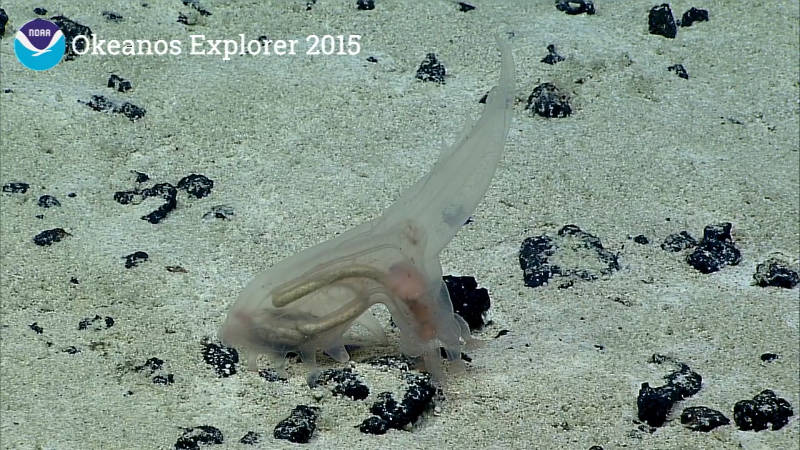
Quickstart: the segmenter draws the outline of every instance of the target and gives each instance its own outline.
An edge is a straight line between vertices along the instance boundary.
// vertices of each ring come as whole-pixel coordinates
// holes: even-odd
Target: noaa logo
[[[47,20],[37,18],[26,23],[16,32],[14,48],[17,59],[27,68],[38,71],[47,70],[57,65],[64,55],[66,44],[65,36],[57,25]]]

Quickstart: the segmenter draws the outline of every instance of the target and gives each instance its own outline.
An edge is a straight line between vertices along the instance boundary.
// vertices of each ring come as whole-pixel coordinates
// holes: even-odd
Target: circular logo
[[[38,71],[50,69],[59,63],[65,52],[66,42],[65,36],[57,25],[47,20],[37,18],[26,23],[18,30],[15,37],[14,48],[17,59],[27,68]]]

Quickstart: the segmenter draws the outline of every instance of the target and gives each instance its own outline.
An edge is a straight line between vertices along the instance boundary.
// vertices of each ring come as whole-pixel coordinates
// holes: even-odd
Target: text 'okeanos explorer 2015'
[[[224,61],[230,60],[232,56],[239,55],[290,56],[301,54],[312,56],[326,56],[333,55],[342,56],[359,54],[361,49],[360,35],[309,35],[302,39],[269,39],[264,36],[254,39],[247,39],[243,33],[238,35],[238,39],[208,39],[203,34],[191,34],[187,44],[178,39],[168,40],[160,39],[156,40],[140,39],[110,40],[100,39],[94,35],[90,37],[79,35],[72,40],[72,47],[77,55],[87,54],[103,56],[139,56],[152,55],[161,56],[168,55],[177,56],[188,52],[192,56],[218,56]]]

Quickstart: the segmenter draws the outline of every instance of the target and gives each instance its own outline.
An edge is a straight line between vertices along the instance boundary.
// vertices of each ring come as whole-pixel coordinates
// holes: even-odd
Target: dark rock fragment
[[[141,262],[145,261],[150,257],[147,253],[143,251],[137,251],[133,253],[125,256],[124,255],[125,263],[125,268],[128,269],[132,268],[136,266]]]
[[[443,64],[438,59],[435,53],[428,53],[423,61],[417,70],[415,77],[424,82],[433,82],[441,84],[445,83],[446,70]]]
[[[734,420],[738,428],[743,431],[753,430],[760,431],[767,429],[769,423],[773,431],[778,430],[787,424],[789,419],[793,414],[793,410],[789,402],[784,399],[779,397],[771,390],[764,390],[750,400],[744,400],[737,402],[734,406]]]
[[[798,285],[800,281],[800,276],[798,272],[789,267],[788,263],[776,258],[771,258],[766,261],[757,265],[756,271],[753,276],[756,285],[762,287],[772,286],[791,289]]]
[[[458,2],[459,11],[462,12],[468,12],[473,10],[477,8],[476,7],[472,5],[465,2]]]
[[[582,230],[574,225],[565,225],[558,233],[558,243],[553,239],[545,235],[527,238],[523,241],[519,255],[520,267],[522,268],[525,285],[531,287],[539,287],[555,275],[571,279],[562,287],[567,288],[577,279],[589,281],[595,280],[602,275],[609,275],[619,270],[620,266],[618,256],[604,248],[599,238]],[[581,266],[576,265],[580,260]],[[558,263],[552,262],[558,259]]]
[[[126,92],[132,89],[132,85],[130,81],[123,78],[115,74],[111,74],[107,82],[107,87],[112,88],[120,92]]]
[[[528,97],[525,109],[532,111],[542,117],[549,118],[561,118],[569,116],[572,111],[568,95],[562,92],[554,85],[550,83],[544,83],[537,86]]]
[[[211,12],[209,11],[201,5],[199,0],[182,0],[183,4],[191,7],[197,11],[200,15],[205,16],[210,16]]]
[[[348,397],[354,400],[364,400],[369,394],[369,389],[350,368],[343,368],[341,369],[329,369],[322,371],[316,381],[315,385],[326,384],[332,382],[336,384],[331,392],[335,395],[340,395]]]
[[[668,374],[665,378],[668,384],[669,385],[674,387],[679,400],[686,398],[695,394],[701,389],[702,383],[702,378],[700,374],[691,370],[690,367],[682,363],[680,369]]]
[[[397,402],[390,392],[383,392],[378,395],[378,401],[371,406],[370,412],[384,422],[371,417],[362,422],[360,430],[366,433],[380,434],[381,430],[385,432],[384,427],[389,428],[401,429],[407,425],[415,422],[431,403],[436,392],[436,388],[430,383],[430,377],[426,375],[418,375],[408,374],[406,380],[409,386],[401,402]]]
[[[99,330],[107,329],[113,326],[115,322],[113,318],[109,316],[103,317],[96,315],[91,318],[85,318],[80,321],[78,325],[78,330],[86,330],[90,328],[95,331],[101,331]]]
[[[230,220],[235,214],[233,207],[226,205],[216,205],[209,211],[203,214],[202,218],[205,220],[215,219]]]
[[[254,432],[249,430],[239,441],[239,443],[247,445],[255,445],[261,441],[261,437],[260,433]]]
[[[357,0],[357,9],[360,10],[374,10],[375,7],[374,0]]]
[[[145,109],[129,102],[118,103],[107,98],[107,97],[100,95],[92,95],[89,101],[78,100],[78,102],[86,105],[92,109],[99,112],[107,112],[115,114],[120,114],[126,117],[131,121],[135,121],[144,117],[146,113]]]
[[[184,177],[178,182],[177,187],[179,189],[185,190],[188,194],[197,198],[201,198],[209,196],[214,185],[214,181],[205,176],[200,174],[191,174]]]
[[[173,211],[177,206],[177,189],[168,183],[160,183],[150,188],[140,191],[145,198],[158,196],[165,200],[165,203],[160,206],[154,211],[140,218],[154,224],[160,223],[165,218],[169,212]]]
[[[669,4],[665,3],[654,7],[649,11],[648,19],[649,33],[651,34],[660,35],[669,38],[675,38],[677,34],[677,24],[676,24]]]
[[[667,67],[668,71],[675,72],[678,77],[685,79],[689,79],[689,77],[688,73],[682,64],[677,64]]]
[[[565,60],[565,58],[559,54],[557,52],[554,44],[549,44],[547,47],[548,55],[547,55],[539,61],[547,64],[552,65]]]
[[[652,387],[647,383],[642,383],[637,400],[638,418],[653,427],[660,427],[665,423],[666,419],[675,403],[698,392],[702,384],[702,377],[698,373],[693,371],[685,364],[681,363],[679,369],[665,376],[666,384],[658,387]],[[653,355],[650,361],[661,363],[667,360],[661,355]]]
[[[2,191],[8,193],[26,193],[29,188],[29,184],[22,182],[9,182],[2,186]]]
[[[668,385],[652,388],[648,383],[644,382],[641,386],[637,399],[638,415],[639,419],[654,427],[659,427],[663,425],[672,407],[678,398],[675,388]]]
[[[686,407],[682,413],[680,419],[682,424],[694,431],[707,432],[717,427],[730,424],[730,420],[719,411],[704,406]]]
[[[71,234],[67,232],[62,228],[56,228],[48,230],[42,231],[33,238],[33,242],[37,245],[42,246],[48,246],[55,242],[59,242],[67,236],[70,236]]]
[[[203,425],[190,428],[184,428],[183,434],[179,437],[174,446],[175,449],[199,450],[201,445],[223,444],[224,440],[223,434],[218,428],[207,425]]]
[[[219,377],[228,377],[237,373],[236,365],[239,361],[239,357],[238,353],[235,349],[211,342],[205,341],[203,345],[202,355],[205,362],[213,367]]]
[[[123,16],[117,13],[110,11],[103,11],[102,14],[105,19],[111,22],[115,22],[119,23],[123,20]]]
[[[593,15],[596,11],[592,0],[556,0],[555,4],[557,9],[569,15],[575,15],[585,13],[588,15]]]
[[[682,231],[679,233],[674,233],[667,236],[661,246],[663,250],[671,252],[678,252],[688,248],[696,247],[697,241],[686,231]]]
[[[316,427],[316,423],[319,417],[320,412],[320,408],[311,406],[302,405],[298,405],[291,411],[290,416],[278,423],[275,428],[273,434],[276,439],[287,440],[294,443],[308,443]]]
[[[556,248],[551,238],[545,235],[529,237],[524,240],[519,251],[519,258],[520,266],[523,271],[523,276],[524,284],[529,287],[538,287],[545,284],[555,275],[560,273],[560,267],[549,264],[548,258],[555,254]]]
[[[389,422],[381,417],[373,415],[362,422],[359,426],[359,430],[363,433],[369,434],[380,435],[384,434],[388,431],[389,427]]]
[[[0,37],[1,39],[5,32],[5,27],[8,22],[9,18],[7,14],[4,9],[0,8]]]
[[[478,288],[477,283],[474,277],[464,276],[458,277],[449,275],[442,277],[447,287],[454,310],[454,312],[460,316],[465,320],[472,331],[479,329],[485,324],[486,315],[491,305],[490,298],[488,292],[485,288]]]
[[[703,22],[709,20],[709,11],[692,7],[690,9],[683,13],[682,18],[678,21],[678,25],[682,27],[687,27],[691,26],[695,22]]]
[[[37,202],[38,206],[44,208],[57,207],[61,206],[60,202],[53,196],[49,195],[43,195],[39,197]]]
[[[706,226],[704,230],[704,236],[696,248],[687,258],[687,262],[693,267],[699,271],[706,274],[718,271],[723,267],[727,265],[737,265],[741,259],[741,253],[739,249],[735,247],[731,234],[732,224],[728,222],[724,223]]]
[[[59,26],[64,35],[66,42],[66,47],[64,61],[74,60],[79,55],[78,52],[83,52],[86,48],[87,39],[81,39],[75,40],[75,37],[81,35],[89,39],[93,36],[93,32],[89,27],[78,23],[64,16],[63,15],[52,17],[49,20]],[[75,46],[73,49],[73,42]]]
[[[772,362],[780,358],[780,355],[779,355],[775,353],[767,352],[769,353],[763,353],[760,357],[761,361],[766,362]]]

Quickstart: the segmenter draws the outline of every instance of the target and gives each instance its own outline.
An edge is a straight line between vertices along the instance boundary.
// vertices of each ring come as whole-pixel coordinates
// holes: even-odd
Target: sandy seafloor
[[[0,440],[1,448],[96,449],[172,448],[184,427],[211,425],[223,431],[225,448],[250,448],[236,442],[248,431],[262,433],[261,449],[297,446],[272,439],[272,429],[297,404],[317,405],[323,411],[309,448],[524,448],[797,449],[800,432],[798,291],[752,285],[755,266],[775,253],[798,264],[798,1],[673,1],[676,16],[693,6],[709,9],[711,21],[680,29],[675,40],[647,34],[647,12],[655,1],[597,2],[597,15],[567,16],[548,1],[474,1],[478,8],[465,14],[446,1],[378,1],[374,11],[356,11],[354,1],[320,0],[307,12],[304,1],[201,1],[212,14],[191,27],[175,22],[179,14],[193,11],[179,1],[69,1],[2,1],[11,20],[0,44],[0,87],[14,91],[0,94],[0,183],[29,182],[27,194],[0,194],[2,269]],[[214,340],[225,313],[249,279],[289,255],[376,216],[435,162],[442,141],[451,142],[467,120],[482,111],[478,99],[496,82],[500,66],[494,36],[497,30],[512,30],[519,100],[504,154],[492,184],[473,217],[441,255],[444,273],[474,276],[491,294],[490,324],[477,334],[487,345],[471,352],[466,374],[448,378],[443,399],[410,430],[375,436],[357,430],[378,392],[402,388],[400,374],[361,363],[365,358],[398,353],[396,332],[389,328],[390,345],[354,351],[354,367],[372,392],[363,402],[333,396],[327,388],[308,389],[303,365],[291,363],[288,383],[270,383],[241,367],[233,377],[219,378],[200,355],[204,338]],[[362,52],[358,56],[237,56],[226,62],[217,56],[82,56],[40,74],[27,70],[13,57],[13,32],[33,15],[33,6],[47,7],[47,17],[64,14],[106,39],[181,39],[187,47],[190,34],[304,39],[309,34],[362,34]],[[539,288],[524,287],[517,257],[524,237],[556,233],[564,224],[577,224],[619,255],[621,271],[561,290],[562,279]],[[704,434],[683,428],[678,417],[684,407],[702,405],[722,411],[731,421],[733,404],[769,388],[791,403],[796,415],[781,431],[740,431],[732,424]],[[640,429],[635,402],[641,382],[660,386],[673,367],[647,363],[655,352],[682,361],[704,377],[701,392],[677,404],[666,424],[652,432]],[[686,230],[699,239],[705,225],[731,221],[742,263],[705,276],[685,263],[686,253],[668,253],[658,246],[668,234]],[[133,170],[150,175],[147,187],[198,173],[215,181],[211,196],[195,200],[180,191],[177,209],[157,226],[139,219],[160,205],[158,198],[130,206],[114,202],[113,192],[134,189]],[[528,94],[541,82],[552,82],[570,93],[574,113],[566,119],[543,119],[523,110]],[[95,94],[145,107],[147,116],[138,121],[94,111],[80,103]],[[413,75],[427,52],[435,52],[448,69],[445,85],[417,82]],[[154,356],[175,381],[167,387],[132,369]],[[33,235],[60,226],[71,236],[46,248],[33,244]],[[78,330],[79,321],[97,315],[115,319],[110,329]],[[111,72],[133,81],[134,89],[121,95],[105,86]],[[201,219],[216,204],[234,208],[232,220]],[[567,59],[553,66],[539,63],[550,43]],[[150,260],[126,270],[123,255],[146,251]],[[61,208],[40,209],[36,200],[45,193],[60,199]],[[691,78],[682,80],[666,67],[683,63]],[[107,9],[125,17],[119,24],[102,18]],[[630,236],[649,236],[650,245],[634,244]],[[769,364],[759,358],[768,351],[781,356]],[[186,273],[167,272],[166,266],[182,266]],[[330,359],[319,357],[324,368],[338,366]]]

